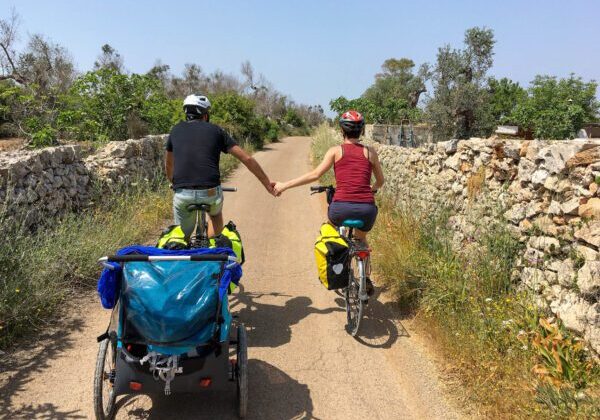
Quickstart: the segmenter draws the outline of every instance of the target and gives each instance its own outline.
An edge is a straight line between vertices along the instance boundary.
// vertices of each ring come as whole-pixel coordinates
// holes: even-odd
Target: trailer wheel
[[[94,408],[96,420],[110,420],[114,418],[115,412],[115,404],[116,396],[113,388],[116,371],[116,357],[115,346],[108,338],[100,342],[96,365],[94,381]]]

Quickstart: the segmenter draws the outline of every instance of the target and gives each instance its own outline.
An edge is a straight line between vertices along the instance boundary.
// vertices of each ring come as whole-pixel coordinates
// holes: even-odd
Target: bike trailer
[[[349,275],[349,266],[350,260],[348,243],[340,235],[336,228],[328,223],[324,223],[320,229],[320,234],[317,239],[314,250],[319,278],[322,284],[329,290],[343,288],[348,285]]]
[[[106,334],[99,337],[99,341],[109,338],[115,347],[115,367],[112,382],[114,395],[128,394],[134,391],[146,394],[188,392],[199,392],[206,388],[219,389],[234,379],[229,358],[230,330],[232,318],[228,308],[227,293],[230,283],[238,283],[243,273],[233,250],[226,248],[175,250],[136,246],[122,249],[115,256],[104,259],[107,266],[102,274],[105,284],[110,283],[110,279],[117,284],[118,296],[104,296],[103,300],[119,301],[114,307],[113,319]]]

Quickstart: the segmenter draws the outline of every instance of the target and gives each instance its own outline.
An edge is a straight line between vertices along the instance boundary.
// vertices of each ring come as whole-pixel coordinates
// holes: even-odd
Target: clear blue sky
[[[437,48],[447,43],[460,48],[465,29],[474,26],[485,26],[493,29],[497,40],[492,74],[509,77],[526,85],[537,73],[565,76],[573,72],[587,80],[600,78],[600,0],[521,0],[487,1],[483,0],[411,1],[289,1],[285,0],[257,1],[228,0],[224,1],[128,1],[0,0],[0,17],[7,17],[13,5],[21,17],[22,42],[28,34],[41,33],[69,49],[80,71],[90,69],[103,43],[109,43],[120,52],[129,71],[146,72],[158,58],[170,65],[173,72],[179,73],[186,62],[199,63],[207,73],[218,69],[238,74],[241,61],[248,60],[280,90],[302,103],[321,104],[327,109],[329,100],[340,95],[356,98],[370,85],[382,62],[389,57],[409,57],[417,63],[434,62]]]

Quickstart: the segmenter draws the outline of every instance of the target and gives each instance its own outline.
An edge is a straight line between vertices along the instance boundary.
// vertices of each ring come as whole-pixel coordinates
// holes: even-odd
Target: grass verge
[[[377,280],[389,286],[401,307],[415,321],[414,325],[432,338],[431,343],[446,362],[446,373],[457,379],[461,386],[455,391],[464,398],[467,407],[487,418],[598,418],[600,414],[600,369],[583,342],[565,329],[561,322],[536,308],[531,297],[513,282],[514,261],[521,248],[501,223],[490,225],[480,235],[476,248],[470,247],[471,252],[458,251],[453,244],[453,231],[448,220],[452,214],[449,210],[431,205],[429,214],[420,213],[409,203],[393,203],[390,198],[379,197],[379,216],[370,240],[374,250],[373,264]],[[328,148],[339,142],[330,128],[322,127],[315,132],[313,139],[313,161],[317,162]]]
[[[83,287],[93,287],[100,270],[97,260],[100,256],[113,252],[126,244],[139,243],[145,241],[160,228],[171,212],[170,193],[168,186],[162,183],[157,185],[139,184],[122,193],[113,195],[99,207],[79,214],[71,214],[51,227],[44,228],[33,234],[15,231],[0,238],[0,347],[5,348],[17,338],[29,332],[43,327],[63,303]]]

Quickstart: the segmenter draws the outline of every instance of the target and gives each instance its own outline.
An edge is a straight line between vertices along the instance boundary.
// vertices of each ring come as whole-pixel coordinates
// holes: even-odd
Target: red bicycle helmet
[[[362,114],[358,112],[353,110],[349,110],[342,114],[339,121],[341,127],[345,132],[354,133],[361,131],[365,124],[364,118]]]

